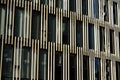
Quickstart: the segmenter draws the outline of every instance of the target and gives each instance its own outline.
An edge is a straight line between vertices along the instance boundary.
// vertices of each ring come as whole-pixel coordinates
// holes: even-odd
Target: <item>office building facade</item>
[[[120,0],[0,0],[0,80],[120,80],[120,75],[119,77],[120,71]]]

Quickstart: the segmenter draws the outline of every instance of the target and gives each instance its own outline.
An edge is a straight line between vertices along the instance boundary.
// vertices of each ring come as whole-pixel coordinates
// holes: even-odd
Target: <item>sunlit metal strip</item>
[[[44,13],[42,12],[44,12],[43,7],[43,5],[41,5],[41,29],[40,33],[41,31],[40,36],[41,36],[40,39],[40,48],[42,48],[43,42],[43,24],[44,26],[43,21],[44,23],[43,17]]]
[[[70,10],[70,24],[69,29],[70,30],[69,33],[70,42],[69,40],[70,44],[70,53],[72,53],[72,33],[73,35],[71,27],[72,28],[73,27],[72,24],[72,12]]]
[[[6,19],[6,26],[5,30],[6,28],[5,39],[5,43],[7,43],[7,40],[8,36],[7,38],[8,30],[8,25],[9,19],[8,21],[9,17],[8,14],[9,16],[9,0],[7,1],[7,5],[6,10],[7,8],[6,12],[6,16],[7,14]]]
[[[76,22],[76,17],[77,19],[76,14],[75,12],[74,14],[74,19],[75,17],[74,22],[74,26],[75,24],[74,29],[74,46],[75,52],[76,54],[76,48],[77,50],[76,43],[76,25],[77,27]]]
[[[53,52],[53,61],[52,59],[53,65],[52,63],[53,67],[53,73],[52,71],[53,79],[51,80],[55,80],[55,74],[58,74],[56,73],[55,72],[55,53],[56,55],[55,47],[55,43],[52,44],[53,48],[51,49],[53,49],[52,54]]]
[[[22,0],[22,7],[24,7],[24,2],[26,1]]]
[[[41,7],[40,0],[38,0],[38,10],[39,12]]]
[[[80,58],[81,68],[80,68],[81,80],[83,80],[83,50],[84,49],[80,48]]]
[[[66,10],[67,17],[70,17],[70,11],[69,6],[70,8],[69,1],[70,0],[67,0],[67,12]]]
[[[43,17],[43,49],[45,49],[45,35],[46,37],[45,32],[45,15],[46,17],[45,12],[45,4],[43,8],[43,14],[44,12]]]
[[[53,0],[53,14],[55,14],[56,10],[55,12],[56,8],[56,0]]]
[[[13,42],[14,38],[13,40],[14,34],[14,21],[15,9],[15,0],[13,0],[13,6],[12,19],[12,35],[11,44],[13,44],[14,40]]]
[[[14,80],[14,78],[16,74],[15,75],[16,71],[15,67],[15,63],[16,59],[15,61],[16,57],[16,49],[17,41],[15,36],[14,41],[14,51],[13,55],[14,53],[13,65],[13,79],[11,80]]]
[[[21,3],[22,5],[22,1],[20,0],[19,0],[19,7],[22,7]]]
[[[32,24],[32,2],[30,2],[30,13],[29,26],[29,48],[31,45],[31,36],[32,30],[31,32]]]
[[[27,1],[25,1],[25,5],[24,14],[24,26],[23,30],[24,28],[23,40],[23,46],[25,46],[25,43],[26,39],[25,41],[26,31],[26,27],[27,19],[26,21],[27,9]]]
[[[1,5],[3,2],[3,0],[1,0]]]
[[[66,67],[65,55],[66,51],[65,50],[65,45],[63,45],[63,80],[66,80],[65,76],[66,78],[65,74],[66,76],[65,69],[66,71],[65,65]]]
[[[38,80],[39,74],[39,59],[40,51],[39,53],[40,49],[39,44],[39,39],[37,42],[37,65],[36,74],[36,78],[34,79]]]
[[[2,76],[2,65],[3,55],[4,43],[4,36],[2,36],[1,45],[1,49],[0,54],[1,52],[0,57],[1,55],[0,60],[0,80]]]
[[[47,45],[48,39],[47,41],[48,33],[48,5],[46,8],[46,15],[45,28],[46,28],[45,31],[45,49],[47,49]]]
[[[63,51],[63,47],[62,40],[62,26],[63,22],[62,24],[63,15],[63,11],[64,10],[60,9],[60,18],[59,16],[60,20],[60,45],[61,49],[59,50]]]
[[[79,71],[80,68],[79,63],[79,58],[80,60],[79,53],[79,47],[77,47],[77,52],[76,50],[77,58],[77,65],[76,63],[77,67],[76,71],[77,75],[77,80],[80,80],[79,77],[80,76]]]
[[[21,65],[22,60],[21,62],[22,58],[22,38],[20,38],[20,61],[19,65],[20,63],[19,70],[19,80],[21,80],[21,69],[22,71],[21,67],[22,63]]]
[[[35,10],[35,0],[33,0],[31,1],[33,6],[33,10]]]
[[[17,8],[19,4],[18,1],[19,0],[16,0],[16,4]]]
[[[58,50],[58,46],[59,40],[58,41],[59,37],[59,18],[58,7],[56,10],[56,52]]]
[[[51,55],[50,50],[50,42],[48,42],[48,80],[50,80],[50,71],[51,73],[50,68],[50,62],[51,64],[50,59],[50,53]]]
[[[50,43],[50,50],[51,48],[50,55],[51,55],[50,58],[50,64],[51,62],[50,67],[50,80],[53,80],[53,54],[52,43]]]
[[[67,60],[67,80],[70,80],[70,47],[71,46],[67,45],[67,54],[66,52]]]
[[[34,40],[32,38],[32,52],[31,59],[32,57],[31,62],[31,80],[33,80],[34,70],[33,72],[34,68],[33,70],[34,66],[33,63],[34,65]]]
[[[85,19],[86,31],[86,36],[85,34],[86,38],[85,36],[86,40],[85,38],[87,45],[86,43],[86,48],[89,49],[88,45],[89,47],[88,35],[88,20],[85,15]],[[85,26],[84,25],[84,27],[85,27]]]

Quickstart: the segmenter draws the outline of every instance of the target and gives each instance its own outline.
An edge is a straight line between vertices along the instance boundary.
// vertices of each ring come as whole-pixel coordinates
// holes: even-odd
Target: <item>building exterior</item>
[[[0,80],[120,80],[120,75],[119,77],[120,71],[120,0],[0,0]]]

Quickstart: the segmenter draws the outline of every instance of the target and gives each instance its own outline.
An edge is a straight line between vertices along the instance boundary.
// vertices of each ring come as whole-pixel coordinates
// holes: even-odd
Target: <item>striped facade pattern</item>
[[[5,28],[6,26],[6,31],[5,35],[1,35],[0,40],[1,45],[0,70],[0,80],[2,76],[2,65],[4,46],[7,45],[12,45],[14,49],[14,56],[17,52],[17,49],[20,49],[19,52],[22,53],[22,48],[25,47],[31,48],[32,52],[31,67],[31,80],[38,80],[38,70],[39,64],[38,66],[39,60],[37,59],[39,59],[38,55],[40,54],[39,51],[42,50],[46,50],[48,53],[48,76],[47,80],[55,80],[55,56],[56,52],[60,52],[63,56],[63,80],[70,80],[70,69],[69,71],[70,65],[70,59],[69,55],[72,54],[76,55],[77,59],[77,80],[83,80],[83,55],[85,55],[89,56],[89,68],[90,80],[95,80],[94,58],[96,57],[100,58],[101,62],[101,80],[106,80],[106,59],[110,60],[111,62],[111,80],[117,80],[116,77],[116,61],[120,62],[119,41],[119,37],[120,27],[119,29],[120,23],[120,2],[119,0],[115,0],[118,4],[117,9],[118,7],[118,25],[114,25],[113,23],[112,8],[112,4],[113,0],[108,0],[109,4],[108,3],[109,9],[109,22],[104,21],[103,11],[104,0],[99,0],[99,19],[93,18],[92,1],[94,0],[88,0],[88,15],[82,15],[82,0],[76,0],[76,12],[69,11],[69,0],[63,0],[63,9],[57,8],[55,6],[55,1],[58,1],[56,0],[49,0],[49,5],[40,4],[40,0],[32,0],[34,1],[28,0],[0,0],[0,4],[3,4],[6,8],[6,21]],[[23,8],[25,12],[24,13],[24,29],[23,33],[24,33],[23,37],[18,37],[14,36],[14,21],[15,9],[16,7]],[[31,38],[32,16],[32,12],[33,10],[38,11],[40,12],[41,16],[40,38],[39,40]],[[52,14],[56,16],[56,42],[49,42],[48,39],[48,14]],[[63,17],[69,18],[70,20],[70,44],[68,45],[62,44],[62,21]],[[83,47],[80,47],[76,46],[76,20],[82,21],[83,23]],[[89,49],[88,36],[88,23],[90,23],[94,24],[94,39],[95,49]],[[101,26],[105,28],[105,51],[103,52],[100,51],[99,30],[99,26]],[[15,62],[16,60],[18,64],[18,58],[14,57],[13,68],[13,79],[11,80],[20,80],[21,75],[20,77],[21,66],[20,69],[17,65],[15,68]],[[114,41],[115,53],[113,54],[110,53],[110,42],[109,31],[110,29],[114,30]]]

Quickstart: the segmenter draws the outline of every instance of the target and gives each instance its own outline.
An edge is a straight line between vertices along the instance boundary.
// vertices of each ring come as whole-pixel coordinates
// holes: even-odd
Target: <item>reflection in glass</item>
[[[24,10],[21,8],[15,8],[15,17],[14,26],[15,24],[14,31],[14,35],[18,37],[23,37],[23,33],[24,29],[23,31],[24,23]]]
[[[77,60],[76,55],[70,54],[70,80],[77,80]]]
[[[33,10],[32,17],[32,31],[31,35],[32,39],[39,39],[40,37],[40,31],[41,21],[40,12],[34,11]]]
[[[88,15],[88,0],[82,0],[82,14],[84,15]]]
[[[111,61],[110,60],[106,60],[106,80],[111,80]]]
[[[94,24],[90,24],[89,22],[88,27],[89,27],[88,30],[89,42],[89,49],[94,49]]]
[[[55,80],[63,80],[63,60],[62,53],[58,52],[57,52],[55,56]]]
[[[83,45],[83,29],[82,22],[81,21],[77,21],[76,24],[76,45],[80,47],[84,46]]]
[[[47,51],[45,50],[40,50],[39,59],[39,72],[38,76],[39,74],[38,80],[47,80],[47,74],[48,70],[47,72],[48,64]]]
[[[69,5],[70,11],[74,11],[75,13],[76,9],[76,0],[69,0]]]
[[[99,31],[100,37],[100,51],[105,51],[105,28],[100,26],[99,29],[100,33]]]
[[[95,80],[101,80],[101,66],[100,63],[101,65],[100,60],[99,58],[95,58]]]
[[[69,25],[70,27],[69,19],[64,17],[63,18],[62,30],[63,36],[62,41],[63,39],[63,44],[69,44],[70,40],[70,30]]]
[[[31,50],[32,49],[28,48],[23,47],[22,49],[22,53],[21,66],[21,76],[22,80],[30,80],[31,66]]]
[[[104,11],[104,21],[109,21],[109,13],[108,4],[108,0],[105,0]]]
[[[56,19],[55,15],[49,14],[49,15],[48,19],[49,17],[48,24],[48,41],[55,42],[56,38]]]
[[[5,30],[6,16],[6,7],[5,6],[0,4],[0,35],[4,35],[5,34],[4,30]]]
[[[99,0],[93,0],[93,4],[94,14],[94,18],[99,18]]]
[[[3,55],[2,68],[2,80],[12,80],[13,68],[13,47],[9,45],[5,45]]]
[[[48,5],[49,4],[49,0],[41,0],[41,4],[43,4]]]
[[[89,73],[89,56],[85,56],[84,54],[83,59],[83,80],[90,80]]]

